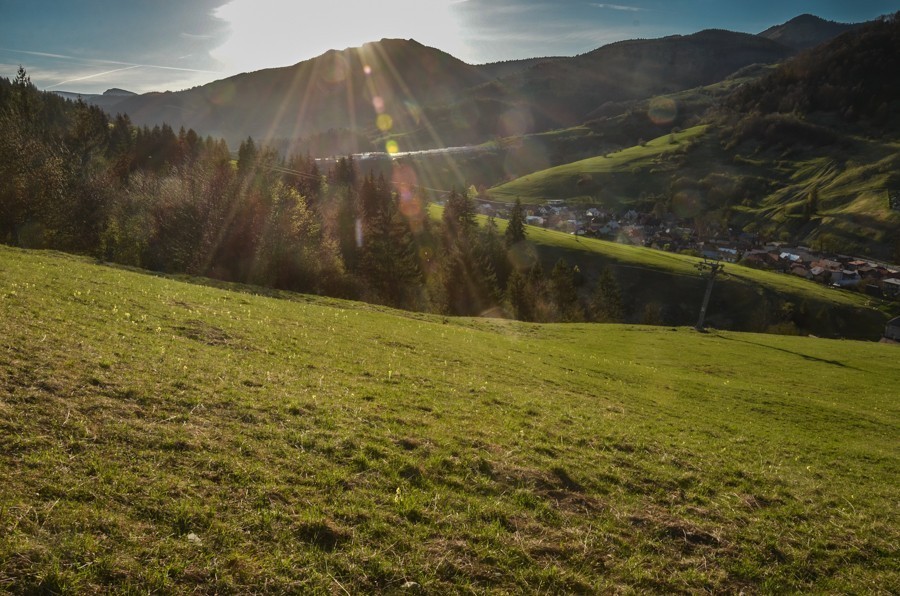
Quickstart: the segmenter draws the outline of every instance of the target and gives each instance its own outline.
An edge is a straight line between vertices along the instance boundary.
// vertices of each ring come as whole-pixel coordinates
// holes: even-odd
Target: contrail
[[[112,70],[67,80],[45,87],[48,89],[69,83],[91,79],[105,75],[142,67],[138,65],[134,65]]]
[[[140,67],[179,71],[209,74],[219,74],[215,71],[148,64],[141,64],[109,60],[84,58],[43,52],[39,52],[6,48],[0,48],[0,51],[4,51],[30,55],[77,61],[87,63],[118,65],[128,67]]]

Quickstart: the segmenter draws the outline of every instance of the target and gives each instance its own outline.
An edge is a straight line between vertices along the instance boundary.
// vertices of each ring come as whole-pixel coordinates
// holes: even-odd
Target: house
[[[821,283],[828,283],[831,278],[831,271],[820,266],[813,266],[809,272],[813,279]]]
[[[776,254],[767,252],[763,250],[754,250],[744,254],[743,260],[747,265],[762,268],[770,268],[776,266],[779,260]]]
[[[838,271],[843,269],[842,264],[838,261],[826,259],[822,259],[812,264],[815,266],[819,266],[829,271]]]
[[[531,215],[525,216],[525,223],[529,225],[542,226],[544,223],[544,218],[542,217]]]
[[[879,285],[870,283],[865,285],[863,289],[866,295],[873,297],[879,298],[883,298],[884,296],[882,288]]]
[[[857,272],[844,269],[844,270],[832,272],[832,279],[831,277],[832,284],[841,287],[845,287],[857,284],[859,283],[861,278]]]
[[[810,271],[802,264],[793,264],[791,267],[790,273],[797,276],[802,278],[809,279],[813,277]]]
[[[896,341],[900,341],[900,317],[896,317],[890,320],[886,325],[884,335],[885,338]]]
[[[868,265],[861,267],[857,268],[857,271],[863,279],[872,280],[877,280],[881,278],[881,276],[877,268]]]
[[[887,279],[883,281],[882,285],[885,296],[892,298],[896,298],[900,297],[900,279],[891,278],[893,279]]]

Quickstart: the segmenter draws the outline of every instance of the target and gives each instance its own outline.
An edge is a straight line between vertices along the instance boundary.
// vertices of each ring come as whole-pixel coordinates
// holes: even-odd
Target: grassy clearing
[[[606,176],[618,174],[624,176],[630,180],[645,170],[659,164],[659,160],[667,154],[683,149],[687,143],[701,136],[708,127],[704,125],[691,128],[604,156],[590,158],[536,172],[490,189],[489,194],[495,200],[512,202],[519,197],[524,204],[536,204],[551,199],[573,199],[590,195],[592,182],[586,176],[602,175]],[[611,182],[604,177],[604,186]],[[604,189],[604,193],[610,193],[610,189]]]
[[[534,325],[497,320],[445,319],[344,302],[283,294],[280,298],[213,288],[96,265],[72,256],[0,248],[0,589],[12,592],[142,591],[185,592],[376,592],[419,587],[428,592],[497,591],[520,592],[893,592],[900,586],[896,562],[898,435],[896,346],[640,326]]]
[[[747,331],[768,331],[773,322],[772,313],[782,303],[790,303],[811,313],[801,331],[819,336],[879,340],[888,319],[896,314],[896,304],[873,298],[854,291],[836,289],[791,275],[753,269],[729,263],[716,283],[709,310],[710,324],[718,328]],[[648,304],[661,307],[665,324],[690,325],[695,324],[706,285],[705,276],[696,268],[701,259],[647,248],[588,238],[527,225],[528,242],[533,244],[548,272],[559,258],[565,259],[569,266],[577,266],[588,281],[587,292],[591,288],[595,277],[603,267],[611,267],[632,309],[626,313],[626,321],[640,322],[643,308]],[[432,218],[441,218],[441,207],[431,206]],[[500,233],[505,230],[506,220],[496,220]]]

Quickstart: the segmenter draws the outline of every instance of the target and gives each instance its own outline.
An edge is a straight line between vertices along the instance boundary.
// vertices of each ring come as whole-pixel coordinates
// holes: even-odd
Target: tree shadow
[[[782,348],[748,340],[731,337],[727,337],[716,333],[715,337],[726,340],[743,343],[766,348],[800,357],[808,361],[823,363],[847,369],[861,370],[855,367],[849,366],[837,360],[833,360],[825,359]]]

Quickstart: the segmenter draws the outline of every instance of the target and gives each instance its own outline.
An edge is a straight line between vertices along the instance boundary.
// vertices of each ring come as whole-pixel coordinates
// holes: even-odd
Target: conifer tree
[[[581,319],[578,302],[578,296],[574,281],[573,271],[567,264],[563,258],[558,260],[551,273],[550,282],[554,301],[557,307],[558,314],[561,319],[569,321]]]
[[[524,225],[524,215],[520,199],[517,198],[512,208],[509,221],[505,233],[505,243],[507,248],[519,242],[523,241],[526,237],[526,233]]]
[[[619,286],[608,267],[601,270],[596,287],[591,305],[594,319],[599,322],[621,322],[624,317],[624,311],[621,293]]]

